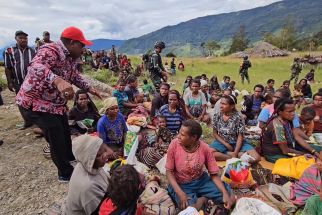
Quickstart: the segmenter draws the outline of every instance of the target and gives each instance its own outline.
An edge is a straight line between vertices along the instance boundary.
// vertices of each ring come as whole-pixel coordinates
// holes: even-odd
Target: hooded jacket
[[[83,135],[74,139],[72,147],[73,153],[77,161],[77,163],[75,167],[69,183],[69,187],[66,205],[66,214],[71,215],[90,215],[97,208],[105,194],[107,189],[108,183],[108,175],[104,172],[103,168],[95,169],[93,167],[96,157],[100,147],[103,142],[100,138],[87,135]]]

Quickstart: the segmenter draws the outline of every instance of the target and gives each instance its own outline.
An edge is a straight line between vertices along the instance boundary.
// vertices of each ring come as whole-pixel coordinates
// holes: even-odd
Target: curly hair
[[[122,208],[125,209],[131,207],[134,203],[136,204],[138,197],[139,199],[140,191],[139,187],[140,183],[140,178],[138,173],[132,165],[125,164],[125,165],[120,166],[115,169],[111,172],[111,176],[109,179],[109,184],[107,190],[107,192],[114,205],[118,208]]]

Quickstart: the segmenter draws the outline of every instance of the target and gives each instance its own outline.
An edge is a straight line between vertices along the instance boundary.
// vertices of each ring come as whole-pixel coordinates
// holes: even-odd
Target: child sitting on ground
[[[240,91],[236,89],[236,82],[234,81],[232,81],[228,84],[230,84],[228,88],[229,89],[230,89],[232,93],[231,94],[236,97],[240,94],[242,93]]]
[[[198,210],[200,210],[204,203],[209,199],[214,201],[218,204],[224,204],[225,208],[230,209],[234,203],[235,197],[231,194],[229,186],[221,181],[219,174],[219,169],[214,158],[212,151],[207,144],[200,139],[202,132],[202,128],[199,123],[194,120],[186,120],[182,125],[177,138],[172,141],[168,149],[166,165],[166,173],[169,184],[168,190],[169,194],[175,202],[178,207],[183,210],[189,206],[193,206]],[[207,168],[208,172],[205,172],[204,166]]]
[[[151,146],[147,146],[145,145],[141,146],[142,148],[139,152],[138,156],[140,161],[150,167],[155,167],[155,166],[159,161],[166,154],[171,141],[174,137],[174,136],[171,132],[166,126],[166,118],[163,116],[158,116],[158,123],[156,133],[156,142]]]
[[[148,82],[145,78],[143,81],[143,87],[142,87],[144,95],[145,101],[150,101],[150,97],[149,96],[154,94],[154,92],[153,87],[149,84],[148,83]]]
[[[296,84],[294,85],[293,96],[294,104],[298,107],[296,108],[300,108],[300,107],[304,100],[303,93],[301,92],[302,90],[302,86],[300,84]]]
[[[137,204],[140,195],[144,187],[141,182],[140,176],[139,174],[132,165],[124,164],[126,165],[119,166],[115,169],[111,171],[111,176],[108,181],[108,185],[107,190],[105,197],[106,197],[102,202],[99,208],[99,215],[121,214],[132,215],[142,215],[143,207]]]
[[[308,106],[303,108],[299,117],[300,121],[300,127],[307,136],[310,137],[312,135],[314,127],[314,118],[316,115],[315,110]]]
[[[262,102],[261,107],[262,110],[263,108],[268,106],[272,104],[273,102],[273,94],[269,93],[266,93],[264,96],[264,102]]]
[[[138,105],[138,104],[130,102],[126,93],[125,92],[126,82],[124,81],[122,81],[118,83],[115,90],[113,90],[112,95],[112,96],[117,98],[117,101],[120,112],[125,116],[128,116],[131,111],[132,108],[136,108]]]

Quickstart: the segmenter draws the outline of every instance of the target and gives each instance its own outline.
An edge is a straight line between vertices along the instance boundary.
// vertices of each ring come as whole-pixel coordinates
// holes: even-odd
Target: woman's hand
[[[223,195],[223,199],[224,207],[227,209],[231,209],[231,207],[232,207],[234,203],[234,198],[235,200],[234,196],[230,196],[228,193],[224,193]]]
[[[229,151],[233,152],[232,151],[234,150],[232,146],[231,145],[227,143],[228,144],[224,144],[224,145],[228,150]]]
[[[179,208],[182,210],[186,209],[188,205],[188,197],[184,192],[180,192],[182,193],[177,194],[179,199]]]

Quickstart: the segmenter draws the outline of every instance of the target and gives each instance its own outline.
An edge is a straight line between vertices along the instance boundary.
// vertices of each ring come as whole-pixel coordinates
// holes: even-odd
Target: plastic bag
[[[138,138],[135,132],[128,131],[126,135],[124,146],[124,157],[126,158],[127,162],[127,163],[131,164],[134,162],[132,162],[135,156],[136,151],[138,147]]]
[[[126,159],[126,164],[128,164],[133,165],[136,170],[140,173],[146,176],[147,176],[149,169],[146,165],[138,161],[136,156],[136,152],[138,148],[139,143],[138,138],[138,136],[133,132],[128,131],[126,136],[126,140],[124,144],[124,156]]]
[[[231,158],[226,161],[226,166],[224,169],[221,179],[225,182],[230,185],[231,188],[247,188],[251,187],[256,184],[256,183],[253,178],[249,168],[249,164],[237,158]]]
[[[166,175],[166,171],[165,167],[167,158],[167,154],[165,154],[163,158],[159,160],[159,161],[155,166],[157,167],[161,174]]]
[[[280,215],[282,214],[275,209],[263,202],[257,199],[243,197],[238,200],[234,209],[231,214],[232,215]]]
[[[299,156],[291,158],[282,158],[277,160],[274,165],[272,172],[272,174],[277,174],[282,176],[289,177],[297,179],[299,179],[305,170],[313,164],[315,163],[315,159],[309,155],[307,156]]]

